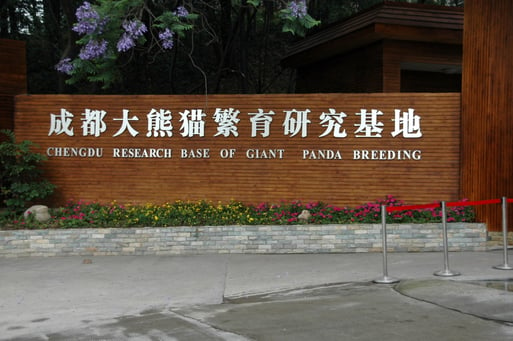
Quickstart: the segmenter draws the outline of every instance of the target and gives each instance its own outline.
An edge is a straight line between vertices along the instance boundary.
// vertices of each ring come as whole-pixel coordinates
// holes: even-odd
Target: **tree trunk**
[[[68,57],[72,59],[78,54],[79,49],[75,42],[78,38],[77,34],[72,30],[73,23],[76,21],[75,12],[78,6],[78,1],[74,0],[65,0],[60,2],[60,7],[61,7],[63,16],[66,18],[67,27],[63,27],[61,28],[64,33],[60,36],[59,43],[61,47],[62,53],[61,58],[65,58]],[[58,92],[60,93],[64,92],[65,88],[65,80],[67,77],[61,73],[59,73],[59,79]]]
[[[248,28],[249,22],[248,18],[249,10],[246,0],[242,0],[239,16],[239,92],[244,93],[248,93],[248,41]]]

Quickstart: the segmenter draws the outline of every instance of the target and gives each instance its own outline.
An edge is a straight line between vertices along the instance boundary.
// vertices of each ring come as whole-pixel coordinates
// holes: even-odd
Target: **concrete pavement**
[[[513,293],[505,290],[513,278],[513,271],[492,269],[493,265],[502,264],[502,250],[485,252],[450,252],[450,268],[462,273],[459,277],[438,278],[432,274],[444,267],[443,253],[388,253],[388,274],[401,280],[398,284],[375,284],[371,281],[382,277],[382,255],[378,253],[279,255],[241,255],[68,257],[0,259],[0,340],[329,340],[393,340],[402,339],[431,340],[457,340],[513,339]]]

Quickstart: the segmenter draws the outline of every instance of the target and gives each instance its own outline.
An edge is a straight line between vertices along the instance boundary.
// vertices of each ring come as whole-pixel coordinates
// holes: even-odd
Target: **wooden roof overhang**
[[[462,45],[463,36],[463,8],[453,7],[417,5],[391,2],[385,2],[366,11],[341,22],[329,26],[299,41],[292,45],[287,55],[282,61],[282,65],[286,67],[297,67],[306,65],[344,53],[385,39]]]

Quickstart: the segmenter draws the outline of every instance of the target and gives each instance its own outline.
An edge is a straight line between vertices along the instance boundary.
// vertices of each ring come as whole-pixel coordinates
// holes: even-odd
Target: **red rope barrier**
[[[513,199],[507,199],[507,203],[513,203]]]
[[[395,206],[387,206],[385,211],[390,212],[408,210],[414,210],[436,208],[442,205],[439,203],[434,203],[432,204],[415,205]],[[500,204],[502,199],[490,199],[488,200],[471,201],[449,202],[446,203],[446,207],[469,206],[473,206],[489,204]],[[507,199],[507,203],[513,203],[513,199]]]
[[[427,209],[440,207],[440,203],[433,203],[431,204],[415,205],[395,206],[387,206],[386,208],[387,212],[399,211],[406,210]]]
[[[471,201],[451,202],[446,203],[447,208],[448,207],[463,206],[473,206],[489,204],[499,204],[501,203],[501,199],[488,199],[490,200]]]

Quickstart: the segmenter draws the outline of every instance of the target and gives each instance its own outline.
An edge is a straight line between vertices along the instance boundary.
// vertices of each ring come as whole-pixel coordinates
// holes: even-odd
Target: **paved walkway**
[[[450,267],[462,275],[445,278],[432,275],[444,267],[443,253],[388,253],[388,273],[401,281],[397,284],[376,284],[371,281],[382,277],[382,257],[380,253],[281,255],[221,255],[183,256],[65,257],[0,259],[0,340],[377,340],[457,340],[513,339],[513,293],[503,289],[513,286],[513,270],[495,270],[491,266],[503,263],[502,251],[450,253]]]

